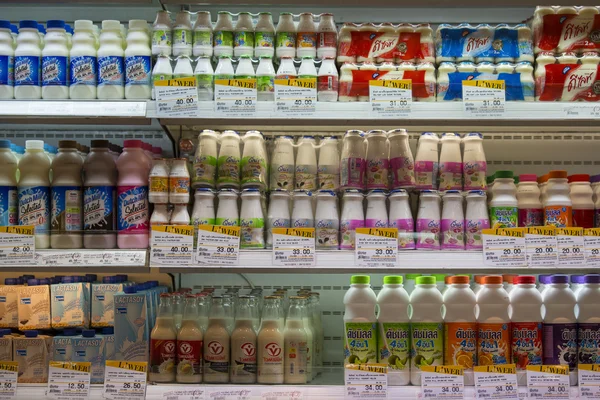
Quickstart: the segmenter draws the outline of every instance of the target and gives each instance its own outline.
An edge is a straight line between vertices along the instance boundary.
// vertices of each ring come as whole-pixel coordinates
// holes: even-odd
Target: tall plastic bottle
[[[197,59],[196,68],[195,66],[194,75],[196,78],[198,90],[198,99],[201,101],[212,101],[214,97],[214,71],[209,57],[201,57]]]
[[[14,95],[14,44],[10,21],[0,20],[0,99],[13,99]]]
[[[18,196],[17,185],[17,175],[18,161],[16,156],[12,153],[10,140],[0,139],[0,171],[3,171],[0,175],[0,226],[11,226],[18,225],[18,217],[17,200]]]
[[[152,53],[154,56],[163,55],[170,56],[172,51],[172,23],[170,19],[170,12],[161,10],[158,11],[152,27]]]
[[[197,13],[197,19],[193,28],[193,55],[196,57],[205,57],[210,58],[213,54],[213,30],[210,11],[201,11]]]
[[[383,281],[383,288],[377,296],[378,312],[378,362],[387,364],[389,369],[388,374],[388,384],[393,386],[406,385],[410,384],[410,339],[409,296],[403,286],[403,278],[399,276],[384,276]]]
[[[462,196],[458,190],[447,190],[443,196],[443,206],[441,218],[441,248],[445,250],[465,250],[465,220],[463,210],[463,201]]]
[[[296,189],[312,191],[317,190],[317,157],[315,145],[315,140],[314,136],[304,136],[298,140],[298,147],[295,168],[295,185]]]
[[[579,363],[586,364],[592,364],[597,363],[600,356],[600,346],[598,339],[600,332],[600,318],[597,311],[598,304],[600,304],[600,275],[594,274],[585,276],[583,285],[576,295],[579,309],[578,320],[578,342],[579,346],[577,359]]]
[[[351,286],[344,296],[343,301],[345,307],[344,318],[344,364],[368,364],[377,362],[377,318],[375,313],[375,309],[377,304],[377,298],[370,284],[370,277],[363,275],[351,276]]]
[[[18,187],[19,225],[34,225],[35,229],[35,239],[36,249],[47,249],[50,245],[50,181],[49,177],[50,169],[50,161],[44,153],[43,146],[43,141],[37,140],[28,140],[26,143],[26,152],[19,162],[20,177]]]
[[[485,192],[481,190],[469,191],[466,197],[466,201],[465,228],[465,242],[467,250],[483,250],[483,242],[481,233],[482,229],[486,229],[490,226]]]
[[[439,139],[436,133],[430,132],[423,132],[420,137],[416,154],[415,159],[414,171],[415,175],[415,183],[417,189],[437,189],[438,165],[439,158],[438,153],[438,145]]]
[[[124,99],[125,72],[124,67],[124,53],[122,45],[122,39],[120,35],[120,25],[119,21],[113,20],[106,20],[102,22],[102,31],[100,37],[100,46],[97,53],[98,69],[98,84],[97,93],[98,99],[106,100],[111,99]]]
[[[275,28],[273,24],[272,16],[270,12],[260,12],[257,23],[255,27],[255,36],[254,41],[255,45],[254,52],[255,57],[266,56],[274,57],[275,49],[274,50],[275,42]]]
[[[463,186],[462,180],[463,170],[463,162],[460,149],[461,138],[458,134],[449,132],[451,133],[443,133],[441,140],[441,147],[439,163],[439,188],[441,191],[446,190],[462,190]]]
[[[365,227],[365,217],[363,205],[364,195],[360,191],[352,189],[348,189],[344,191],[343,197],[342,210],[340,221],[340,249],[349,250],[355,248],[355,234],[356,228],[361,228]]]
[[[389,161],[391,173],[391,188],[396,189],[408,187],[412,187],[415,185],[414,166],[414,159],[410,147],[408,134],[405,129],[396,129],[388,131],[388,136],[390,147],[390,159]]]
[[[517,187],[514,183],[513,175],[513,171],[497,171],[495,174],[495,180],[491,190],[492,192],[492,199],[490,203],[490,226],[493,228],[510,228],[518,226],[518,204],[516,196]]]
[[[152,52],[150,47],[148,33],[148,23],[144,20],[129,20],[129,30],[127,36],[127,47],[125,51],[125,99],[150,99],[151,95],[151,72],[152,68],[151,61],[151,56]]]
[[[65,22],[61,20],[49,20],[47,23],[47,34],[45,38],[45,45],[42,54],[42,68],[41,72],[42,84],[42,99],[69,99],[68,78],[68,68],[69,50],[67,46],[67,40],[65,32]]]
[[[172,49],[172,53],[175,57],[183,55],[188,56],[192,56],[192,25],[189,11],[183,10],[176,13],[175,25],[173,28]]]
[[[388,215],[389,227],[398,229],[398,248],[407,250],[415,248],[414,233],[414,229],[415,225],[410,206],[408,193],[403,189],[395,189],[390,193],[389,202],[389,213]]]
[[[117,205],[118,215],[118,235],[117,239],[119,248],[137,248],[144,249],[148,247],[149,235],[148,181],[149,172],[151,168],[151,164],[143,152],[141,140],[124,140],[124,150],[117,161],[118,176],[117,189],[118,201]]]
[[[75,29],[75,33],[72,40],[72,46],[69,57],[69,73],[70,81],[69,94],[71,99],[96,99],[97,93],[97,53],[94,35],[94,26],[92,21],[86,20],[77,20],[74,25]]]
[[[503,287],[503,281],[502,276],[485,276],[482,280],[482,286],[477,295],[478,313],[477,318],[478,326],[477,357],[479,365],[496,365],[509,364],[511,359],[510,322],[509,312],[510,300],[507,292]]]
[[[364,190],[366,187],[366,162],[367,150],[364,139],[364,132],[357,130],[349,130],[344,134],[340,164],[341,184],[342,189],[355,189]]]
[[[585,229],[594,227],[594,210],[593,191],[590,182],[590,176],[587,174],[577,174],[569,176],[568,180],[570,188],[570,197],[572,204],[573,222],[573,226],[577,227],[581,227]]]
[[[214,28],[213,35],[214,56],[218,57],[221,56],[233,56],[234,46],[234,29],[232,21],[231,13],[224,11],[220,11],[218,14],[217,21]]]
[[[523,174],[519,176],[519,182],[516,194],[518,205],[518,227],[541,226],[543,223],[543,208],[540,199],[540,191],[537,182],[537,176],[534,174]]]
[[[549,178],[546,191],[547,197],[543,203],[544,209],[544,225],[553,225],[558,228],[565,227],[573,227],[572,212],[572,202],[569,195],[570,193],[567,176],[567,171],[558,170],[556,171],[550,171],[548,175]]]
[[[41,98],[41,44],[37,29],[37,21],[27,20],[19,21],[19,33],[17,39],[17,46],[14,53],[14,95],[15,99],[24,99],[33,100]]]
[[[155,82],[159,81],[172,79],[174,70],[172,69],[170,57],[163,55],[161,55],[156,58],[156,61],[152,71],[152,83],[151,96],[154,100],[156,98],[155,93]]]
[[[53,176],[52,181],[51,235],[51,247],[59,249],[81,249],[83,244],[83,216],[82,169],[83,161],[77,153],[77,142],[70,140],[61,140],[59,144],[59,151],[52,163]]]
[[[389,142],[387,138],[387,132],[383,130],[371,130],[366,135],[367,152],[366,183],[367,190],[378,189],[388,189],[389,185],[388,174],[389,176]]]
[[[463,164],[464,190],[485,190],[487,187],[486,181],[487,165],[485,153],[483,147],[483,138],[480,132],[469,132],[462,140],[464,145]]]
[[[429,190],[423,190],[419,197],[419,207],[415,226],[416,238],[416,249],[440,250],[441,211],[440,208],[440,197],[436,192]]]

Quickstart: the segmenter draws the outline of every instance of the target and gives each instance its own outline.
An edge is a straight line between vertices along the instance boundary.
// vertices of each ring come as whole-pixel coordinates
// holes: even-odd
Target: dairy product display
[[[598,79],[598,69],[600,58],[596,52],[586,53],[580,56],[572,52],[568,52],[557,56],[551,53],[543,52],[537,56],[535,74],[535,101],[599,101],[599,94],[596,83]]]
[[[535,53],[548,52],[556,53],[571,52],[581,53],[589,51],[596,51],[600,48],[595,38],[595,32],[594,27],[597,25],[600,11],[598,7],[592,7],[588,6],[582,7],[544,6],[538,6],[534,12],[533,25]]]

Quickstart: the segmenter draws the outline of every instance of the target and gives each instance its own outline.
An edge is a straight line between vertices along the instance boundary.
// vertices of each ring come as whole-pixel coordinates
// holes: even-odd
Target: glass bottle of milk
[[[339,246],[339,213],[337,204],[338,200],[334,191],[328,190],[320,190],[317,195],[317,199],[315,223],[316,247],[318,249],[337,249]]]
[[[213,296],[210,310],[208,326],[204,335],[204,343],[203,354],[204,358],[203,379],[204,383],[229,383],[230,354],[230,334],[228,328],[228,322],[232,317],[229,313],[230,308],[224,303],[228,300],[221,296]]]
[[[283,322],[280,315],[279,306],[280,302],[278,297],[274,296],[266,296],[264,300],[264,306],[262,316],[262,321],[257,341],[258,376],[257,381],[260,384],[280,384],[284,383],[284,346]]]

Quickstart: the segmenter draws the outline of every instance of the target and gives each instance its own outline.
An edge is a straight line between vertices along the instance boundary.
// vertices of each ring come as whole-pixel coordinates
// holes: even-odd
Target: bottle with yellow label
[[[510,363],[511,357],[511,342],[510,329],[509,306],[510,304],[509,295],[503,287],[503,277],[499,276],[485,276],[482,280],[482,287],[477,296],[477,302],[479,310],[477,318],[478,325],[477,346],[477,355],[478,365],[500,365]]]

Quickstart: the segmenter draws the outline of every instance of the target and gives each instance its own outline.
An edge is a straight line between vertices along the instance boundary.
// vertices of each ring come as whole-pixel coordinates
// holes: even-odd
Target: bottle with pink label
[[[479,190],[475,191],[469,191],[466,197],[466,213],[464,227],[465,225],[465,246],[466,250],[482,250],[483,248],[482,230],[490,228],[490,224],[487,206],[486,195],[484,191]]]
[[[465,228],[464,223],[465,221],[463,209],[463,201],[461,193],[457,190],[448,190],[443,197],[443,206],[441,223],[442,241],[442,250],[465,250],[465,245],[464,241],[465,233]]]
[[[461,137],[458,134],[449,132],[451,133],[443,133],[441,140],[441,149],[439,163],[439,191],[452,190],[462,190],[462,166],[463,168],[460,146]]]
[[[386,193],[380,189],[371,190],[367,195],[367,207],[365,223],[365,227],[370,228],[388,228],[388,218],[386,202]]]
[[[342,211],[340,225],[340,236],[341,240],[340,245],[340,249],[350,250],[355,248],[355,229],[365,227],[363,200],[364,196],[360,191],[353,189],[346,189],[343,195]]]
[[[415,188],[423,190],[428,190],[437,189],[438,163],[438,145],[439,139],[436,133],[430,132],[425,132],[421,134],[418,145],[415,161]]]
[[[341,187],[344,189],[353,189],[364,190],[366,186],[365,178],[366,168],[366,147],[364,137],[364,132],[359,130],[349,130],[344,134],[343,141],[340,167],[341,181]]]
[[[415,186],[415,164],[409,143],[409,137],[407,131],[404,129],[396,129],[388,131],[388,137],[390,149],[390,154],[389,167],[391,171],[391,189],[397,189]]]
[[[487,187],[486,179],[487,169],[487,165],[485,153],[483,147],[483,138],[481,133],[477,132],[470,132],[464,136],[462,140],[464,145],[463,164],[464,190],[485,190]]]
[[[398,228],[398,248],[406,250],[415,249],[414,232],[414,221],[410,206],[408,193],[403,189],[396,189],[391,192],[389,199],[389,228]]]
[[[367,152],[367,164],[366,168],[367,188],[368,190],[379,189],[387,189],[389,185],[389,143],[387,137],[387,132],[382,130],[371,130],[366,134]]]
[[[534,174],[521,174],[519,177],[519,182],[516,193],[518,208],[518,227],[542,226],[544,221],[543,207],[540,198],[540,191],[537,182],[537,176]]]
[[[416,226],[416,248],[428,250],[440,250],[440,230],[441,222],[440,197],[435,191],[427,190],[423,190],[420,195]]]
[[[150,168],[148,158],[144,153],[141,140],[125,140],[123,153],[119,157],[117,161],[118,177],[117,185],[118,233],[117,242],[120,249],[135,248],[147,249],[149,242],[149,222],[148,183]]]

